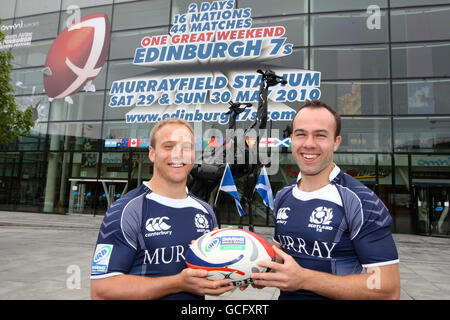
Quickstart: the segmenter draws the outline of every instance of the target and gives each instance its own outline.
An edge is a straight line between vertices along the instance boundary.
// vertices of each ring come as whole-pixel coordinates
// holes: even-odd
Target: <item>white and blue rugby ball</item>
[[[262,260],[271,261],[275,260],[275,253],[271,245],[263,238],[255,233],[246,230],[234,228],[225,228],[212,231],[203,235],[190,245],[186,255],[186,265],[190,268],[207,270],[208,274],[206,278],[210,280],[214,280],[229,279],[231,284],[235,286],[243,286],[252,283],[250,276],[252,272],[266,272],[268,269],[258,266],[257,262]]]

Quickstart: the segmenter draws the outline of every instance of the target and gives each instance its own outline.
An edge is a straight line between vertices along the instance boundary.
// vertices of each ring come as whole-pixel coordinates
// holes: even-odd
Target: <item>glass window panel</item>
[[[293,16],[295,17],[275,18],[263,18],[253,19],[252,27],[254,28],[259,27],[284,26],[286,30],[284,37],[286,37],[286,43],[290,43],[296,46],[306,46],[308,43],[307,21],[307,16]]]
[[[279,58],[271,60],[265,61],[264,64],[268,64],[271,66],[276,66],[289,68],[306,69],[307,69],[308,63],[308,58],[307,49],[294,49],[291,55],[286,56]]]
[[[66,10],[68,6],[73,5],[75,5],[81,8],[86,7],[111,4],[115,1],[113,0],[94,0],[96,1],[90,0],[63,0],[62,2],[62,6],[63,10]],[[86,14],[82,13],[83,17]]]
[[[353,81],[349,82],[321,82],[321,89],[322,95],[320,99],[332,106],[342,115],[390,115],[389,83],[386,81],[379,82],[373,81]]]
[[[342,44],[365,43],[387,42],[388,40],[387,15],[385,10],[381,10],[381,29],[369,29],[367,26],[367,22],[368,14],[365,12],[337,13],[329,14],[320,14],[312,15],[311,26],[311,45],[327,45]]]
[[[387,78],[389,75],[389,55],[387,46],[360,46],[356,47],[339,47],[319,48],[311,49],[312,53],[311,70],[322,71],[321,80],[334,79],[357,79],[380,78]]]
[[[393,7],[411,6],[415,6],[418,5],[418,6],[426,4],[426,5],[443,4],[447,4],[450,2],[447,0],[425,0],[427,1],[421,0],[391,0],[390,2],[390,6]]]
[[[20,96],[15,98],[16,103],[19,109],[23,111],[29,107],[33,108],[33,117],[34,125],[32,129],[32,134],[38,135],[46,133],[46,121],[48,121],[50,103],[46,95],[28,95],[26,96]]]
[[[2,3],[2,9],[0,15],[0,19],[3,21],[5,19],[13,18],[14,17],[14,13],[16,2],[16,0],[3,0]]]
[[[103,133],[104,139],[119,139],[138,138],[140,139],[149,138],[150,132],[152,128],[156,125],[152,123],[143,124],[131,123],[127,123],[124,121],[110,121],[108,122],[104,122]]]
[[[16,17],[52,12],[60,10],[61,0],[35,0],[31,1],[27,0],[17,0],[16,9]]]
[[[341,0],[337,1],[321,0],[311,0],[311,12],[337,11],[348,10],[355,10],[362,9],[360,10],[366,9],[371,5],[376,5],[381,8],[387,7],[387,0]]]
[[[129,164],[129,159],[130,155],[129,152],[104,152],[102,155],[102,163],[101,170],[100,174],[102,178],[128,179]],[[133,159],[132,163],[133,169],[141,166],[142,171],[142,164],[138,164],[139,155],[133,153]],[[142,160],[149,164],[148,154],[145,161],[145,156]],[[136,179],[137,174],[137,170],[132,170]],[[146,171],[148,172],[148,166]]]
[[[408,176],[408,159],[407,155],[395,155],[395,179],[396,185],[391,195],[391,203],[396,205],[392,205],[393,210],[390,211],[396,215],[393,218],[394,228],[395,226],[395,232],[406,233],[411,233],[411,199],[409,187]]]
[[[110,23],[111,22],[112,10],[112,6],[97,6],[99,7],[85,8],[80,10],[80,18],[82,18],[92,14],[101,13],[102,13],[106,14],[109,19]],[[66,28],[66,27],[74,22],[73,16],[74,12],[69,12],[63,11],[61,14],[61,19],[59,28],[59,32],[60,32]],[[71,5],[72,4],[76,4],[76,2],[69,0]],[[95,2],[95,5],[98,5],[100,3]],[[91,1],[91,5],[93,4]],[[65,8],[64,5],[63,8]]]
[[[24,151],[35,151],[44,150],[45,144],[46,143],[45,139],[45,135],[33,135],[33,131],[32,134],[28,136],[21,136],[17,139],[19,139],[19,150]]]
[[[372,182],[376,182],[376,168],[375,164],[376,154],[334,154],[334,161],[339,167],[342,171],[348,174],[363,183]]]
[[[19,211],[38,211],[43,194],[42,181],[44,178],[46,163],[43,159],[44,153],[33,153],[27,152],[23,153],[19,191],[17,205],[15,209]]]
[[[446,152],[450,151],[450,117],[420,117],[416,118],[394,118],[394,141],[396,151],[400,152],[404,151],[425,152]]]
[[[178,14],[183,14],[187,13],[188,9],[188,7],[191,3],[195,3],[197,6],[197,8],[200,8],[201,4],[205,0],[173,0],[172,3],[172,14],[171,23],[175,22],[173,17]]]
[[[442,40],[450,39],[450,19],[448,18],[450,14],[450,7],[444,6],[446,7],[436,7],[395,10],[391,10],[391,37],[392,41],[419,41]]]
[[[370,118],[348,117],[342,117],[342,131],[341,129],[342,142],[338,150],[341,152],[356,152],[360,151],[369,152],[387,152],[391,151],[391,137],[390,120],[387,118]]]
[[[120,5],[116,5],[114,9],[114,17],[112,30],[120,30],[165,25],[170,25],[169,17],[170,1],[162,0],[158,0],[154,1],[141,1],[134,3]]]
[[[0,172],[0,176],[1,180],[0,185],[0,209],[5,210],[14,210],[14,205],[17,201],[20,193],[19,190],[19,181],[18,176],[20,160],[20,154],[18,153],[5,152],[0,154],[0,162],[2,165],[2,169]]]
[[[155,36],[160,35],[167,34],[167,28],[156,28],[150,29],[129,31],[117,32],[112,33],[111,38],[110,59],[134,58],[136,48],[141,47],[141,40],[146,36]]]
[[[281,6],[279,2],[269,0],[240,0],[238,3],[240,8],[251,8],[252,16],[253,17],[269,16],[278,15],[294,14],[305,13],[307,12],[308,1],[306,0],[289,1],[282,4]]]
[[[73,105],[63,99],[53,100],[52,104],[50,120],[55,121],[78,120],[96,120],[102,118],[104,95],[103,91],[93,93],[89,92],[87,93],[83,92],[70,96],[73,101]]]
[[[393,98],[394,114],[449,114],[448,102],[450,99],[450,79],[443,79],[423,80],[419,80],[397,81],[393,81]]]
[[[389,187],[392,183],[392,156],[387,154],[377,154],[378,158],[379,172],[378,170],[379,178],[379,182],[380,186],[384,185]],[[387,202],[383,200],[386,204]]]
[[[392,77],[421,77],[432,76],[437,77],[450,75],[450,62],[448,58],[450,55],[450,45],[449,41],[444,43],[432,43],[426,44],[422,43],[403,45],[392,45]]]
[[[13,19],[2,19],[0,27],[0,30],[3,34],[8,35],[12,34],[13,31],[15,27]]]
[[[108,78],[107,87],[109,90],[113,82],[119,80],[131,77],[138,76],[141,74],[145,74],[155,69],[151,68],[134,65],[132,60],[124,60],[122,61],[113,61],[109,62]]]
[[[77,152],[73,154],[72,167],[72,172],[70,176],[78,178],[97,178],[97,170],[99,159],[99,152]]]
[[[50,137],[50,150],[54,151],[61,150],[98,150],[102,140],[100,140],[101,136],[101,122],[57,122],[55,123],[49,123],[48,133]]]
[[[11,62],[14,68],[22,68],[29,67],[44,66],[46,60],[47,54],[52,44],[53,40],[47,40],[43,41],[38,41],[34,42],[29,46],[17,48],[13,48],[11,51],[14,57],[14,58]]]
[[[32,33],[32,41],[56,37],[58,28],[59,12],[53,13],[36,16],[24,18],[15,19],[15,23],[19,23],[22,27],[15,30],[15,34],[26,32]]]
[[[24,69],[12,70],[10,74],[11,79],[10,84],[15,88],[14,94],[18,95],[27,94],[38,94],[44,92],[43,81],[43,77],[42,68],[31,68],[29,69]]]
[[[428,155],[426,154],[414,155],[414,153],[411,157],[411,164],[412,178],[413,182],[434,183],[444,183],[448,184],[450,177],[450,156],[442,154],[441,155],[437,154]],[[422,201],[427,200],[422,198]]]

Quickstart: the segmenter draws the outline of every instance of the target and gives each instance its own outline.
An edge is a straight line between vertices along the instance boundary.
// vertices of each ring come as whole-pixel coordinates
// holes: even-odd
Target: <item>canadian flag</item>
[[[129,143],[128,146],[131,147],[137,147],[138,145],[138,139],[129,139]]]

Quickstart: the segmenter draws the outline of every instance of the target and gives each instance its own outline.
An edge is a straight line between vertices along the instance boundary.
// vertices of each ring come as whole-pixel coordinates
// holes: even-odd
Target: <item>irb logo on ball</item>
[[[244,236],[221,236],[219,237],[213,238],[210,242],[206,244],[205,249],[206,252],[209,252],[213,250],[218,247],[222,250],[245,250],[246,240]]]
[[[221,246],[220,249],[223,250],[245,250],[245,248],[246,240],[244,236],[223,236],[220,238],[220,242]]]

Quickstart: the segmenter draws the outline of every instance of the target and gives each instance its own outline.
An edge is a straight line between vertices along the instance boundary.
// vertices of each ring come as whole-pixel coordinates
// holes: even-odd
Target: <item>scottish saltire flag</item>
[[[220,191],[223,191],[229,194],[234,197],[236,205],[237,208],[240,216],[244,216],[246,214],[243,209],[240,203],[240,199],[235,184],[231,171],[228,164],[227,164],[220,184],[218,193],[216,197],[216,201],[215,201],[217,204],[218,195]]]
[[[273,210],[274,208],[274,200],[272,191],[270,183],[265,166],[262,169],[256,185],[255,187],[258,192],[260,195],[265,205]]]

